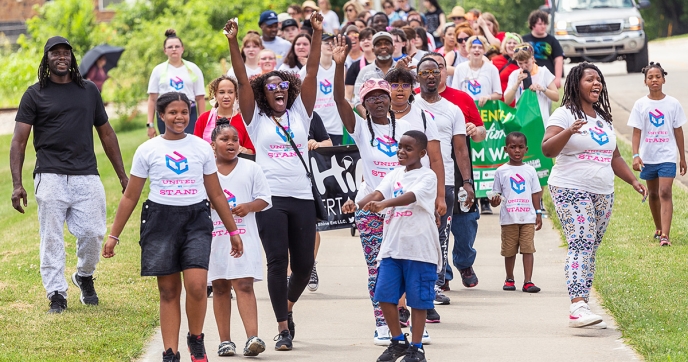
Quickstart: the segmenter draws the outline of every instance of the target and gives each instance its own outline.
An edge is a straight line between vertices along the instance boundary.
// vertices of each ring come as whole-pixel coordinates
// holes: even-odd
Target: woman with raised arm
[[[257,225],[266,255],[268,270],[268,290],[278,325],[276,350],[288,351],[292,349],[292,341],[295,333],[292,311],[294,305],[308,284],[314,261],[314,250],[316,215],[309,179],[298,154],[307,154],[308,134],[318,89],[316,78],[320,58],[323,17],[314,12],[309,19],[314,30],[310,56],[306,64],[307,74],[302,81],[292,72],[273,71],[259,76],[249,81],[242,59],[237,38],[238,24],[232,20],[227,22],[224,29],[228,40],[232,62],[239,86],[239,106],[248,131],[256,150],[256,161],[264,171],[272,194],[273,208],[256,214]],[[287,285],[287,268],[290,252],[292,275]],[[299,149],[294,150],[292,143]]]

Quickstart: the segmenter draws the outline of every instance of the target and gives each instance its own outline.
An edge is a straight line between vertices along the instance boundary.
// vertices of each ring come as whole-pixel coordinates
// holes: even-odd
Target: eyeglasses
[[[461,38],[457,37],[456,39],[459,44],[463,44],[464,42],[469,41],[467,40],[471,37],[467,37]]]
[[[348,8],[344,11],[349,12],[355,12],[356,10],[355,8],[351,7]]]
[[[307,13],[311,13],[315,10],[308,8],[302,10],[304,11],[302,12]]]
[[[391,83],[391,89],[393,90],[397,90],[401,87],[402,89],[406,90],[410,89],[412,85],[409,83]]]
[[[276,84],[274,83],[269,83],[265,85],[266,89],[271,92],[275,92],[278,88],[281,90],[288,90],[289,88],[290,82],[288,81],[284,81]]]
[[[380,94],[376,96],[368,96],[365,100],[365,102],[369,104],[373,104],[379,101],[384,101],[388,99],[390,99],[390,97],[388,94],[384,93],[385,94]]]
[[[183,47],[180,45],[172,45],[170,46],[166,46],[165,49],[170,50],[175,49],[179,49]]]
[[[383,79],[377,81],[373,79],[369,79],[363,84],[367,87],[374,87],[376,84],[385,89],[389,89],[390,88],[390,84],[385,80],[381,80]]]
[[[359,34],[357,33],[352,32],[346,35],[350,38],[358,39],[359,38]]]
[[[427,77],[431,75],[437,76],[441,74],[441,71],[438,69],[433,69],[431,70],[426,70],[418,71],[418,75],[421,77]]]

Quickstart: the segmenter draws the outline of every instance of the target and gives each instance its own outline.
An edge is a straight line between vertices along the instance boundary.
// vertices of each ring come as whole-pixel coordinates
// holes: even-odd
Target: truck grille
[[[609,23],[607,24],[598,24],[582,25],[576,26],[576,32],[580,34],[599,33],[607,33],[618,32],[621,28],[621,23]]]

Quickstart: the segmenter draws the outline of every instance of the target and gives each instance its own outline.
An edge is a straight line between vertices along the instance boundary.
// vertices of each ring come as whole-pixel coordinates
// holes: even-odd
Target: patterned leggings
[[[595,270],[596,253],[608,225],[612,211],[614,194],[596,194],[574,189],[549,186],[551,195],[568,244],[568,251],[565,268],[565,273],[570,299],[583,298],[587,301],[593,282]]]
[[[378,272],[378,265],[377,258],[382,241],[384,217],[380,214],[367,211],[359,210],[355,211],[355,222],[356,226],[359,231],[364,255],[368,269],[368,285],[369,293],[373,306],[376,323],[376,327],[380,327],[386,325],[379,303],[374,300],[374,295]]]

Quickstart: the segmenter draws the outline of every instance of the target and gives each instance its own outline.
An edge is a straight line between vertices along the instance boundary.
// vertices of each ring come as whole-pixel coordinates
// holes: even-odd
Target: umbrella
[[[118,61],[125,49],[121,47],[116,47],[105,44],[101,44],[93,48],[86,53],[82,59],[79,69],[81,74],[86,75],[91,67],[95,65],[97,61],[101,56],[105,56],[107,61],[106,65],[104,66],[104,70],[106,73],[111,69],[117,66]]]

